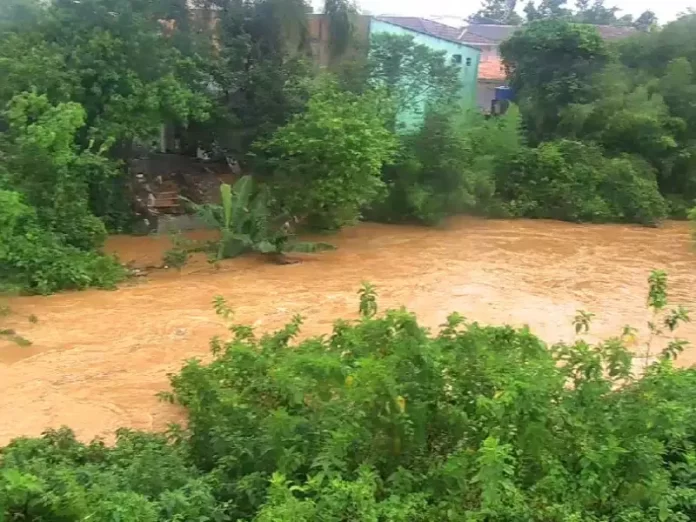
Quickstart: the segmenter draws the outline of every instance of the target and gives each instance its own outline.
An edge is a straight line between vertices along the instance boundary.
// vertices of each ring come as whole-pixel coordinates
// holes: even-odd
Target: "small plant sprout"
[[[674,359],[688,346],[688,342],[677,338],[672,335],[681,323],[690,322],[689,311],[681,306],[665,311],[669,303],[668,296],[668,280],[666,272],[662,270],[653,270],[648,278],[649,288],[647,304],[652,313],[652,317],[647,324],[650,334],[643,353],[644,369],[651,365],[652,353],[652,344],[656,337],[667,341],[667,345],[661,353],[660,358],[664,360]]]
[[[180,271],[186,264],[190,258],[192,246],[192,242],[187,239],[181,234],[177,233],[170,236],[173,247],[165,252],[163,258],[164,267],[167,268],[172,267]]]
[[[223,296],[218,295],[214,297],[213,302],[213,306],[216,314],[226,320],[231,320],[234,314],[232,309],[229,306]]]
[[[368,319],[374,317],[378,310],[376,289],[370,282],[363,282],[361,287],[358,292],[359,298],[359,312],[362,317]]]
[[[578,310],[573,320],[573,323],[575,330],[576,335],[588,333],[592,319],[595,314],[581,310]]]

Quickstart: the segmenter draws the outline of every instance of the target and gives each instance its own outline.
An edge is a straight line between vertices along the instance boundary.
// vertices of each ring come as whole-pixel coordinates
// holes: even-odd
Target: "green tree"
[[[309,86],[312,70],[307,58],[309,47],[307,13],[311,12],[304,0],[261,0],[250,2],[239,2],[235,0],[210,0],[210,17],[215,17],[214,33],[219,51],[214,54],[211,67],[213,95],[216,109],[210,120],[194,125],[191,141],[213,153],[231,156],[243,161],[252,144],[259,139],[268,137],[279,127],[287,123],[291,117],[304,109],[309,96]]]
[[[647,31],[657,26],[658,22],[658,18],[654,12],[650,10],[647,10],[634,20],[633,26],[642,31]]]
[[[328,19],[329,41],[329,45],[332,57],[335,59],[343,55],[349,47],[353,36],[354,27],[353,18],[357,13],[357,9],[353,3],[347,0],[325,0],[324,7],[324,14]]]
[[[163,123],[206,118],[208,103],[203,93],[205,78],[189,76],[190,66],[170,44],[158,20],[155,5],[137,0],[86,0],[82,2],[57,0],[43,7],[37,23],[28,30],[17,23],[3,34],[0,49],[0,71],[3,76],[6,95],[21,92],[31,86],[54,102],[70,100],[79,103],[85,108],[87,131],[84,136],[84,145],[92,138],[100,144],[112,140],[122,147],[130,147],[135,140],[146,142],[156,137]],[[48,78],[38,85],[32,83],[38,69],[50,64],[54,70],[48,70]],[[28,68],[18,63],[15,58],[22,53],[30,55]],[[39,40],[52,43],[35,46]]]
[[[539,20],[550,19],[568,19],[572,16],[572,11],[566,7],[567,1],[569,0],[541,0],[538,6],[535,6],[534,0],[529,0],[524,9],[526,16],[527,22],[531,22]]]
[[[413,37],[381,33],[372,36],[368,60],[368,83],[372,86],[385,89],[394,102],[398,111],[412,112],[422,110],[424,105],[432,105],[454,103],[460,86],[457,65],[447,63],[444,52],[435,51],[424,44],[417,44]]]
[[[93,251],[100,248],[106,236],[104,224],[88,208],[89,181],[114,175],[114,166],[99,148],[81,150],[76,141],[85,123],[85,112],[79,104],[69,102],[51,105],[45,95],[24,93],[13,97],[2,117],[9,128],[0,136],[0,157],[4,158],[0,171],[0,188],[4,196],[3,219],[0,224],[4,236],[0,253],[0,286],[32,292],[46,293],[65,288],[83,288],[89,286],[113,286],[123,275],[119,265],[113,259],[103,257]]]
[[[385,126],[390,106],[389,100],[380,92],[371,91],[358,95],[338,90],[333,82],[329,81],[321,84],[308,103],[307,110],[276,131],[271,138],[258,144],[258,150],[264,154],[266,166],[273,174],[274,196],[278,202],[281,213],[286,213],[314,228],[335,229],[358,220],[362,206],[376,198],[384,188],[380,175],[383,164],[391,159],[396,145],[396,138]]]
[[[506,168],[523,146],[519,112],[514,105],[500,118],[487,119],[475,112],[453,111],[450,106],[433,108],[427,113],[422,127],[401,137],[401,144],[395,163],[384,168],[384,179],[389,189],[388,197],[372,206],[368,217],[389,222],[414,221],[431,225],[439,223],[448,216],[465,213],[496,214],[497,206],[493,199],[496,170]]]
[[[136,0],[87,0],[79,2],[57,0],[50,2],[25,3],[31,6],[31,18],[27,22],[26,9],[13,9],[7,15],[0,36],[0,76],[4,77],[0,90],[0,104],[5,104],[22,91],[32,91],[45,96],[51,104],[70,102],[79,104],[84,112],[84,125],[76,136],[76,145],[84,151],[93,147],[106,150],[111,158],[126,159],[131,158],[135,146],[149,147],[159,139],[161,127],[166,124],[186,126],[190,121],[207,119],[210,104],[208,94],[209,76],[204,69],[195,67],[195,60],[184,56],[170,38],[161,20],[168,19],[161,3]],[[123,170],[120,175],[106,181],[101,176],[89,180],[89,205],[115,228],[126,226],[128,207],[118,203],[129,199]],[[26,60],[18,61],[16,56],[24,56]]]
[[[469,22],[473,24],[517,25],[522,24],[522,18],[516,13],[515,9],[517,4],[517,0],[483,0],[481,8],[475,13],[469,17]]]
[[[621,10],[615,6],[606,8],[604,0],[596,0],[590,5],[589,0],[580,0],[575,3],[577,8],[572,20],[579,23],[598,25],[631,25],[633,21],[631,14],[626,17],[618,18],[617,13]]]
[[[558,20],[545,20],[532,23],[501,44],[500,50],[508,75],[510,85],[516,93],[531,138],[534,143],[555,135],[561,111],[569,105],[591,101],[594,77],[610,62],[610,52],[595,28]]]
[[[696,76],[693,71],[696,66],[696,47],[691,36],[696,27],[696,16],[685,16],[657,31],[642,33],[619,44],[619,59],[634,75],[634,82],[643,85],[649,96],[663,100],[666,106],[667,117],[662,118],[667,133],[674,141],[657,141],[646,149],[647,157],[659,167],[661,189],[675,204],[674,213],[682,219],[696,196],[696,188],[692,174],[696,165],[696,106],[693,102],[696,91]],[[656,160],[650,155],[660,143],[670,145],[671,154],[661,154]]]
[[[37,209],[37,214],[44,226],[65,238],[66,243],[85,250],[90,250],[101,246],[106,236],[104,224],[91,213],[88,204],[88,190],[90,181],[113,175],[113,165],[103,154],[103,150],[80,150],[75,142],[78,134],[85,124],[85,112],[79,104],[68,102],[52,106],[45,95],[40,96],[33,93],[23,93],[13,98],[3,116],[9,127],[0,140],[0,149],[5,161],[5,184],[24,195],[25,201]]]

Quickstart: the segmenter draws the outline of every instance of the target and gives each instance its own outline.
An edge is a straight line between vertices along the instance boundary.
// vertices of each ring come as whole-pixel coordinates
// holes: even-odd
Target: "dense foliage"
[[[110,174],[111,166],[99,150],[79,149],[75,143],[75,137],[84,124],[85,114],[80,105],[68,102],[52,106],[45,96],[39,96],[34,93],[25,93],[13,97],[4,114],[7,129],[0,138],[0,156],[4,159],[0,169],[0,286],[6,290],[20,289],[41,293],[48,293],[60,288],[83,288],[89,286],[111,286],[122,277],[121,268],[115,261],[94,252],[104,241],[106,232],[103,222],[94,216],[88,206],[88,181]]]
[[[0,188],[12,204],[1,207],[3,227],[0,232],[4,239],[0,248],[0,287],[44,293],[61,289],[112,285],[124,276],[117,262],[99,253],[108,226],[115,230],[127,226],[130,213],[122,160],[127,158],[135,145],[146,144],[159,135],[161,124],[205,117],[208,102],[201,92],[204,80],[166,37],[157,18],[162,12],[158,3],[112,0],[79,2],[18,0],[3,6],[0,34],[0,101],[5,111],[0,116]]]
[[[694,440],[696,429],[696,372],[673,367],[673,359],[685,344],[672,336],[678,323],[689,318],[683,309],[668,310],[666,274],[657,271],[650,276],[651,338],[637,366],[625,346],[640,350],[633,330],[598,345],[584,342],[592,314],[581,312],[575,319],[577,341],[548,347],[526,329],[481,326],[453,313],[435,334],[419,325],[414,315],[403,309],[378,314],[374,288],[367,284],[361,291],[359,322],[337,321],[331,336],[296,341],[303,320],[297,317],[278,332],[258,337],[249,326],[231,324],[232,339],[212,341],[213,362],[190,361],[172,380],[173,392],[164,396],[185,406],[190,416],[187,430],[173,429],[168,436],[121,431],[113,448],[98,442],[79,444],[69,430],[50,431],[39,439],[18,439],[2,450],[0,465],[0,518],[7,520],[124,520],[244,520],[271,521],[357,520],[414,521],[458,520],[639,522],[692,520],[696,515]],[[662,337],[669,343],[657,360],[649,344]],[[230,320],[233,314],[222,299],[215,299],[217,312]]]
[[[421,128],[403,135],[397,161],[385,169],[384,178],[389,188],[388,198],[373,205],[368,214],[370,218],[388,221],[413,221],[434,225],[447,216],[462,213],[489,214],[502,214],[502,206],[494,197],[497,175],[506,171],[511,160],[524,149],[520,128],[519,112],[514,106],[500,118],[486,119],[481,115],[468,111],[453,114],[447,105],[428,113]]]
[[[392,112],[389,101],[380,91],[369,91],[360,95],[338,90],[332,82],[320,86],[310,99],[305,112],[297,116],[285,126],[277,130],[269,140],[259,143],[258,147],[267,157],[267,168],[273,172],[273,186],[282,211],[313,228],[322,229],[336,229],[346,224],[354,223],[359,217],[361,208],[376,198],[382,190],[381,167],[391,159],[397,139],[386,127],[387,119]]]
[[[664,217],[664,207],[675,217],[684,218],[696,198],[696,161],[694,135],[696,123],[690,103],[696,88],[693,66],[696,59],[691,35],[696,26],[696,16],[687,15],[657,31],[639,34],[615,44],[605,43],[593,27],[555,19],[531,23],[501,46],[511,85],[515,90],[523,117],[523,123],[530,143],[540,147],[521,161],[534,163],[551,152],[568,147],[567,141],[579,142],[591,152],[581,165],[571,166],[571,170],[584,170],[581,183],[592,185],[596,180],[620,178],[620,182],[609,181],[622,190],[598,191],[604,202],[598,206],[597,191],[572,186],[567,168],[559,168],[556,176],[551,172],[519,176],[516,188],[499,179],[498,189],[503,199],[517,206],[519,198],[534,202],[534,210],[526,203],[515,213],[580,220],[657,222]],[[572,191],[574,200],[566,203],[575,210],[558,211],[558,192],[548,200],[543,191],[555,191],[561,184],[564,191]],[[626,208],[629,193],[636,203],[633,209]],[[513,170],[520,172],[519,159]],[[544,185],[533,184],[544,178]],[[660,195],[655,194],[655,181]]]
[[[627,155],[606,158],[598,146],[569,140],[542,143],[539,147],[522,151],[498,176],[499,190],[511,215],[549,218],[573,221],[590,221],[595,222],[622,221],[652,225],[666,216],[666,204],[659,192],[653,170],[640,158]]]
[[[657,24],[657,17],[653,11],[647,10],[634,19],[633,15],[627,14],[619,16],[621,9],[616,6],[607,6],[604,0],[575,0],[573,10],[567,5],[569,0],[540,0],[536,2],[529,0],[524,8],[527,22],[550,19],[561,20],[579,23],[598,25],[607,25],[627,27],[634,27],[641,30],[648,30]],[[487,0],[495,4],[499,3],[510,2],[510,0]]]
[[[107,231],[129,231],[135,211],[155,207],[136,193],[144,186],[127,168],[134,157],[163,147],[234,164],[255,177],[244,226],[227,221],[224,205],[204,209],[227,238],[215,247],[216,260],[246,251],[279,252],[294,248],[287,231],[299,227],[334,230],[365,217],[392,222],[412,221],[431,225],[457,213],[657,224],[667,215],[685,218],[696,200],[696,113],[692,101],[696,93],[695,17],[689,14],[659,30],[640,32],[618,43],[607,43],[590,24],[651,25],[649,13],[635,23],[600,2],[579,2],[573,11],[561,0],[547,0],[527,7],[528,23],[500,48],[518,104],[502,116],[483,117],[461,98],[459,66],[448,56],[406,36],[372,34],[368,45],[355,41],[355,8],[350,1],[331,0],[323,7],[330,30],[328,68],[312,67],[307,4],[302,0],[213,0],[195,3],[179,0],[11,0],[0,5],[0,190],[6,205],[0,209],[0,288],[45,293],[67,288],[114,285],[124,274],[116,261],[100,253]],[[513,22],[515,2],[488,0],[474,21]],[[181,241],[168,258],[167,265],[180,266],[188,257]],[[258,227],[252,214],[265,216]]]

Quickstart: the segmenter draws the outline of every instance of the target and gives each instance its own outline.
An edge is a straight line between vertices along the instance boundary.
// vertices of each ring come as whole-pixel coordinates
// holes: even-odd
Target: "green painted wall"
[[[476,107],[478,69],[481,53],[479,49],[455,42],[442,39],[376,19],[372,19],[370,23],[370,36],[381,33],[412,36],[416,43],[425,45],[434,50],[442,51],[446,53],[447,60],[451,63],[454,55],[461,55],[462,59],[460,67],[461,98],[463,107]],[[423,122],[424,108],[428,100],[423,100],[419,110],[399,113],[399,120],[408,127],[416,126]]]

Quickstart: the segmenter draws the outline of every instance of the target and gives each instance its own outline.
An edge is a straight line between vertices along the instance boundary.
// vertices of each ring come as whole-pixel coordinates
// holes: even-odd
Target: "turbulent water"
[[[212,297],[224,295],[235,310],[237,321],[252,323],[262,331],[280,326],[298,312],[306,317],[304,335],[327,333],[334,319],[356,317],[357,291],[362,280],[370,281],[378,288],[380,308],[404,305],[417,313],[424,324],[435,327],[453,310],[475,321],[529,326],[546,341],[572,340],[571,320],[578,308],[596,313],[591,332],[594,339],[618,334],[626,323],[643,329],[648,316],[645,307],[648,273],[654,267],[669,271],[672,301],[696,309],[696,254],[691,246],[687,224],[669,223],[658,229],[614,225],[588,226],[545,221],[488,221],[457,218],[442,229],[361,224],[330,239],[339,249],[305,258],[299,265],[275,266],[253,257],[224,262],[216,268],[197,258],[180,272],[160,269],[113,292],[95,291],[10,299],[13,314],[3,320],[3,327],[13,328],[34,344],[23,348],[0,339],[0,445],[19,435],[39,435],[46,427],[70,426],[83,438],[111,435],[118,426],[157,430],[181,418],[181,411],[158,401],[154,394],[168,387],[167,373],[176,372],[187,358],[208,356],[208,340],[225,329],[211,309]],[[169,242],[166,238],[111,237],[107,248],[137,266],[158,265]],[[681,330],[681,336],[696,344],[696,325],[689,324]],[[682,355],[680,365],[696,363],[696,346]],[[32,313],[39,318],[35,324],[26,320]]]

